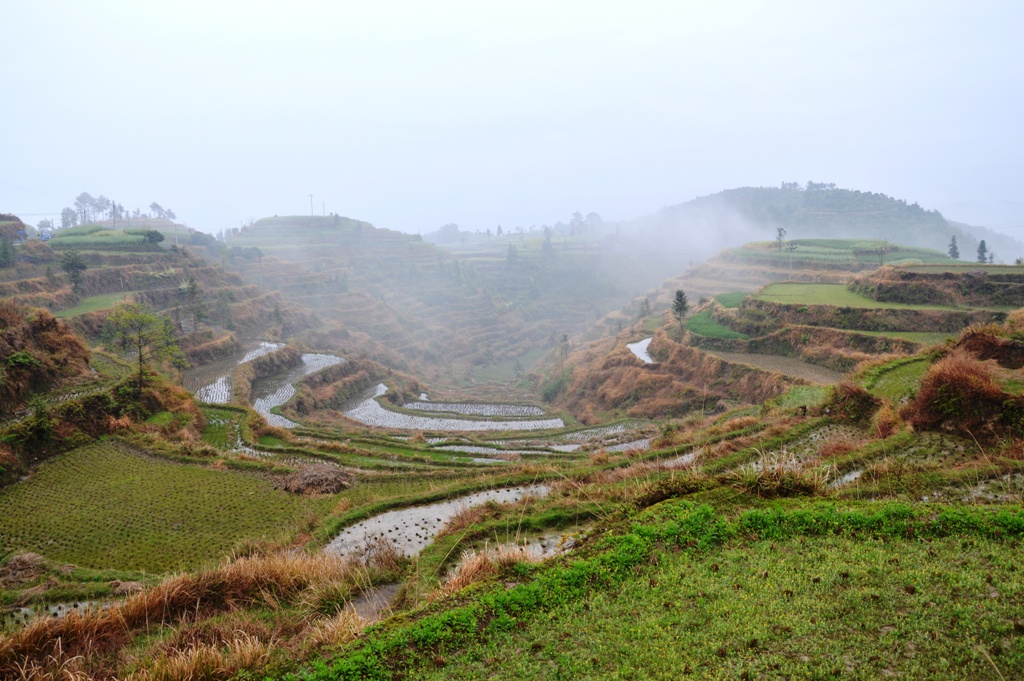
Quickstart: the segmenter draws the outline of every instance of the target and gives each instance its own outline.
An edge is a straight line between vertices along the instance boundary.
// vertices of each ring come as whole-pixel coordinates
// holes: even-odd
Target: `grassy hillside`
[[[32,394],[54,390],[77,381],[84,382],[89,372],[90,353],[82,340],[73,334],[68,327],[44,310],[25,308],[3,300],[0,304],[0,395],[0,410],[6,418],[22,407]]]

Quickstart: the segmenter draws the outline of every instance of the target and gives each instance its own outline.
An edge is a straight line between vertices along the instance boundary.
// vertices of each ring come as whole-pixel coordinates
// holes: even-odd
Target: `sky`
[[[594,210],[607,220],[629,219],[728,188],[811,180],[890,195],[940,210],[948,217],[1024,238],[1024,2],[875,1],[837,2],[558,1],[468,2],[157,0],[0,0],[0,93],[0,212],[13,212],[32,224],[59,212],[84,190],[145,211],[154,200],[196,229],[212,233],[270,215],[335,213],[407,232],[430,232],[449,222],[468,230],[548,224]]]

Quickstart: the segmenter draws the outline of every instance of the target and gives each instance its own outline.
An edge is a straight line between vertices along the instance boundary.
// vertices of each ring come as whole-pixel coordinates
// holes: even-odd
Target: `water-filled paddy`
[[[363,553],[376,542],[387,541],[404,555],[413,557],[429,545],[450,520],[465,509],[491,502],[502,503],[515,503],[527,496],[544,496],[550,492],[550,487],[543,484],[483,491],[455,499],[437,503],[400,509],[383,513],[346,528],[325,547],[324,551],[344,557]]]
[[[508,417],[544,416],[544,410],[536,406],[508,404],[462,403],[417,401],[405,403],[402,408],[421,411],[483,416]]]
[[[262,415],[270,425],[285,428],[295,428],[298,424],[284,417],[271,412],[272,408],[285,404],[295,393],[294,383],[319,370],[344,362],[342,358],[332,355],[316,353],[307,353],[302,355],[302,364],[286,371],[254,381],[252,388],[252,399],[253,409]]]
[[[638,358],[645,363],[651,364],[655,362],[648,353],[648,348],[653,338],[649,337],[635,343],[627,344],[627,348]]]
[[[380,383],[371,396],[344,412],[345,416],[364,425],[377,427],[410,430],[443,431],[480,431],[491,430],[500,431],[549,429],[565,427],[561,418],[529,420],[479,420],[418,416],[391,411],[383,407],[375,398],[384,395],[387,391],[387,387]]]

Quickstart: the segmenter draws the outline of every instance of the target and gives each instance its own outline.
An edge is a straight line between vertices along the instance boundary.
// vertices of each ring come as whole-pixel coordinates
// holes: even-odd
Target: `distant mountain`
[[[663,209],[624,225],[652,239],[693,241],[693,249],[707,255],[727,247],[754,240],[772,238],[780,227],[785,230],[787,238],[842,238],[887,240],[894,243],[946,251],[952,237],[956,236],[962,260],[973,260],[980,239],[985,239],[989,251],[995,253],[997,260],[1010,262],[1024,254],[1024,243],[986,229],[948,221],[941,213],[884,194],[837,188],[825,183],[809,183],[811,188],[801,188],[791,182],[782,187],[745,187],[727,190]]]

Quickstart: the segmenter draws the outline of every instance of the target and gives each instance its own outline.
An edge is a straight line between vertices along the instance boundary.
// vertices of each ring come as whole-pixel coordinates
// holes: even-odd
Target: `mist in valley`
[[[687,288],[686,273],[726,250],[753,241],[831,237],[895,240],[944,252],[953,235],[970,254],[984,237],[1003,263],[1024,255],[1019,191],[1020,99],[1005,83],[1021,80],[1020,8],[999,1],[968,9],[948,3],[919,8],[877,2],[848,9],[798,2],[775,8],[747,1],[716,8],[653,1],[630,8],[570,1],[553,6],[387,3],[367,7],[300,2],[287,8],[249,3],[104,4],[89,10],[59,0],[9,8],[0,72],[11,105],[2,112],[4,168],[0,177],[0,208],[32,225],[101,222],[112,229],[165,229],[178,245],[176,224],[217,238],[187,237],[212,265],[223,264],[250,291],[215,294],[222,314],[251,295],[274,314],[274,333],[308,334],[307,342],[379,358],[390,367],[469,385],[550,369],[568,344],[633,325],[646,298],[664,310],[667,286]],[[107,203],[90,214],[71,203],[85,188]],[[723,281],[690,289],[698,297],[731,287]],[[887,197],[849,201],[848,190]],[[992,232],[971,233],[984,220]],[[85,35],[91,49],[75,49]]]

